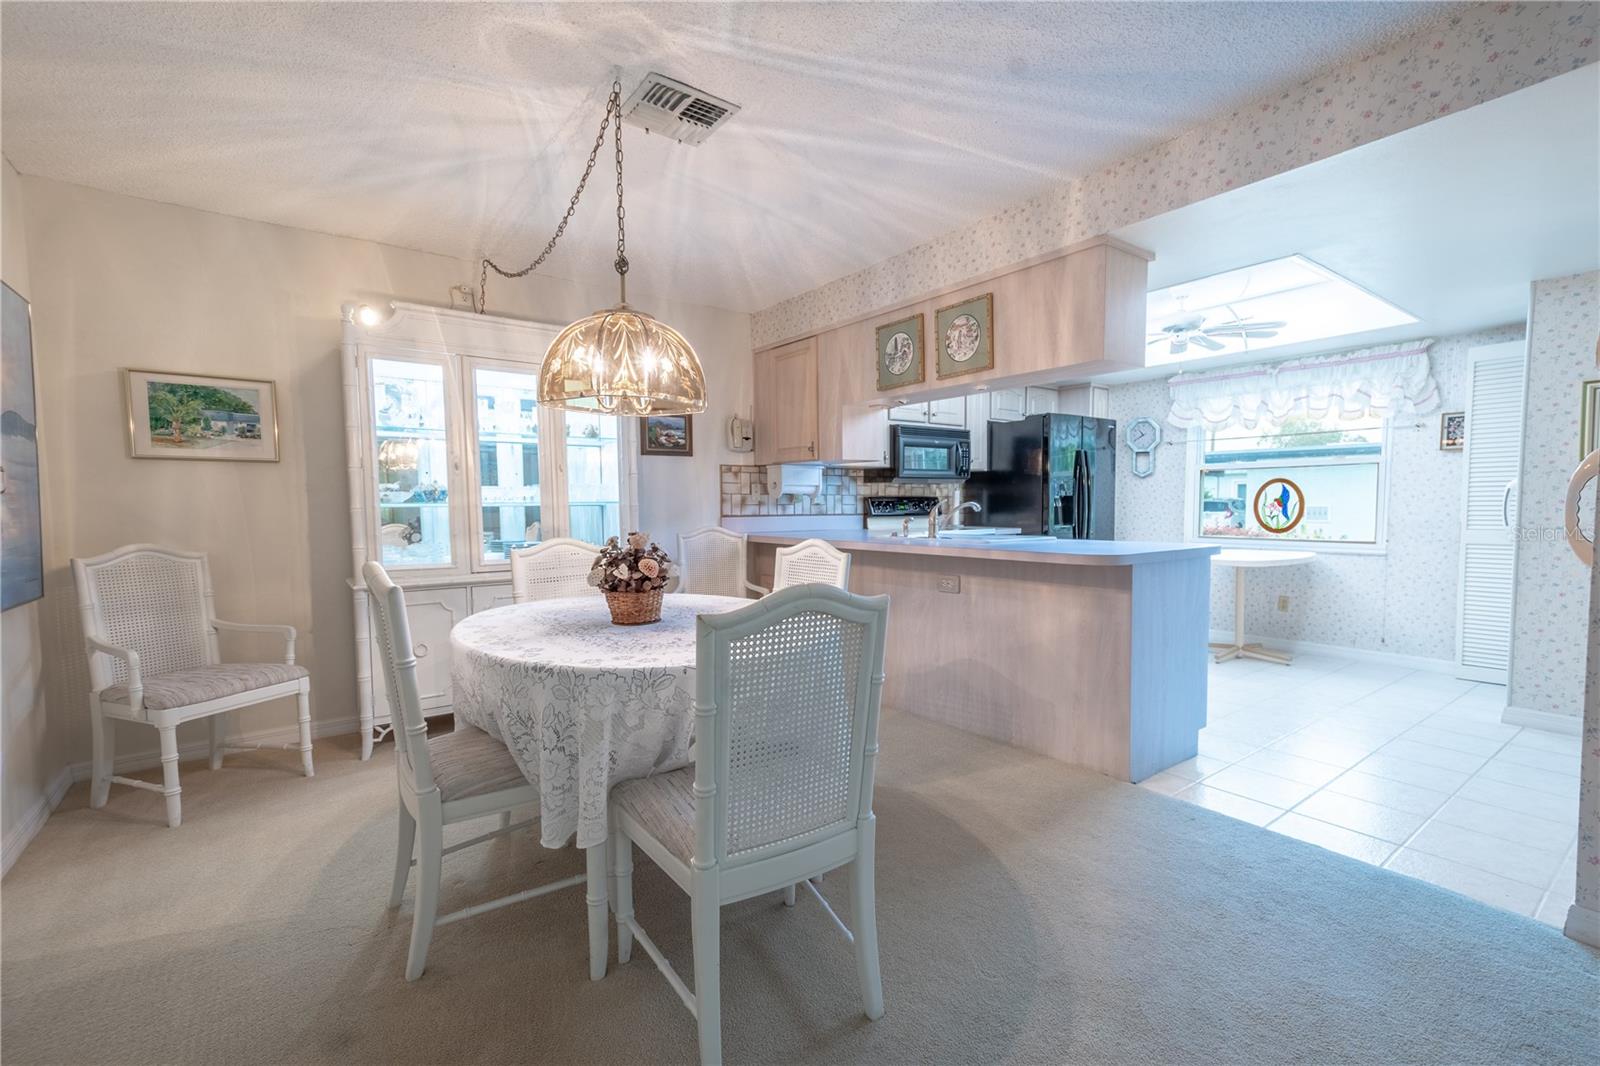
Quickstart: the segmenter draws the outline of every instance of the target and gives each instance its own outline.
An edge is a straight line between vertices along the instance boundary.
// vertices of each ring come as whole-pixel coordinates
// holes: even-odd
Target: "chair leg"
[[[866,1016],[874,1021],[884,1014],[877,935],[875,901],[875,822],[868,818],[862,828],[860,851],[854,863],[851,892],[852,896],[852,922],[857,961],[858,980]]]
[[[175,829],[181,825],[181,789],[179,783],[178,755],[175,726],[159,727],[160,759],[163,769],[163,793],[166,799],[168,826]]]
[[[714,1066],[721,1061],[720,995],[720,906],[716,892],[703,890],[691,892],[693,964],[694,968],[696,1010],[701,1066]]]
[[[633,934],[628,922],[633,919],[634,913],[632,890],[633,846],[631,839],[619,830],[613,830],[611,839],[614,851],[613,862],[615,893],[614,907],[617,927],[617,957],[619,965],[630,961],[633,942]]]
[[[420,824],[420,849],[418,857],[418,884],[414,905],[413,925],[405,977],[407,981],[414,981],[422,975],[433,932],[437,909],[442,860],[442,825],[435,816],[429,817],[430,812],[424,811]]]
[[[797,887],[794,883],[784,887],[783,899],[785,907],[794,907],[796,904],[796,891]]]
[[[499,819],[499,828],[503,830],[510,827],[512,820],[512,813],[510,809],[501,812]]]
[[[402,800],[399,805],[398,836],[395,871],[389,905],[392,910],[400,905],[408,877],[413,856],[416,834],[416,822]]]
[[[299,746],[304,777],[314,777],[312,753],[309,699],[308,688],[302,687],[298,695],[298,706],[297,715],[299,734]]]
[[[221,768],[223,760],[223,751],[226,717],[226,713],[219,713],[208,718],[210,769],[214,771]]]
[[[93,772],[90,802],[91,808],[99,809],[107,803],[113,770],[115,742],[114,721],[107,717],[95,706],[91,711],[93,751]]]

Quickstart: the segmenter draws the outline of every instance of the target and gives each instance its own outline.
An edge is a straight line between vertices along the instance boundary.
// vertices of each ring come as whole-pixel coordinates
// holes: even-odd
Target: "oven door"
[[[893,430],[892,450],[895,479],[903,481],[943,481],[964,479],[970,474],[970,436],[967,430],[943,430],[895,426]]]

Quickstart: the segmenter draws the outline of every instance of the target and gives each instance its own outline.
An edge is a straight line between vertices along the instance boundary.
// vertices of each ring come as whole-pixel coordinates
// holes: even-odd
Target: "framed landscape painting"
[[[271,462],[279,460],[277,414],[273,381],[125,369],[123,373],[127,409],[130,454],[135,458],[222,460]]]
[[[643,417],[644,426],[640,437],[641,455],[649,455],[693,456],[693,441],[692,416],[683,414],[664,415],[659,413]]]
[[[37,422],[31,338],[30,305],[7,284],[0,287],[0,466],[3,470],[0,499],[0,608],[5,610],[43,597],[42,532],[37,442]]]

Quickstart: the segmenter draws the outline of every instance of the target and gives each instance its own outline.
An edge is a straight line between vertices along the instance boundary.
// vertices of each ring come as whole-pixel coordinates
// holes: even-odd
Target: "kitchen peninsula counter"
[[[850,591],[891,596],[883,704],[1134,782],[1196,755],[1198,731],[1206,721],[1211,546],[1142,542],[1046,540],[1042,538],[893,538],[856,529],[809,529],[796,527],[748,532],[750,579],[770,588],[776,548],[815,536],[851,554]]]

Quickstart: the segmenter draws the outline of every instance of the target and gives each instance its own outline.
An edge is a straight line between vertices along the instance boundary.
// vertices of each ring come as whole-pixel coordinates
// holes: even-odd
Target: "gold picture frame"
[[[276,462],[280,459],[278,413],[274,381],[125,368],[121,369],[129,456],[138,459],[168,459],[197,461]]]
[[[878,391],[886,391],[920,383],[925,381],[924,317],[921,312],[877,327],[875,332],[877,377]]]
[[[1584,380],[1581,385],[1579,459],[1585,458],[1590,452],[1600,448],[1600,378]]]
[[[945,379],[986,371],[994,368],[993,325],[993,293],[986,293],[939,309],[935,313],[936,370],[938,378]]]

